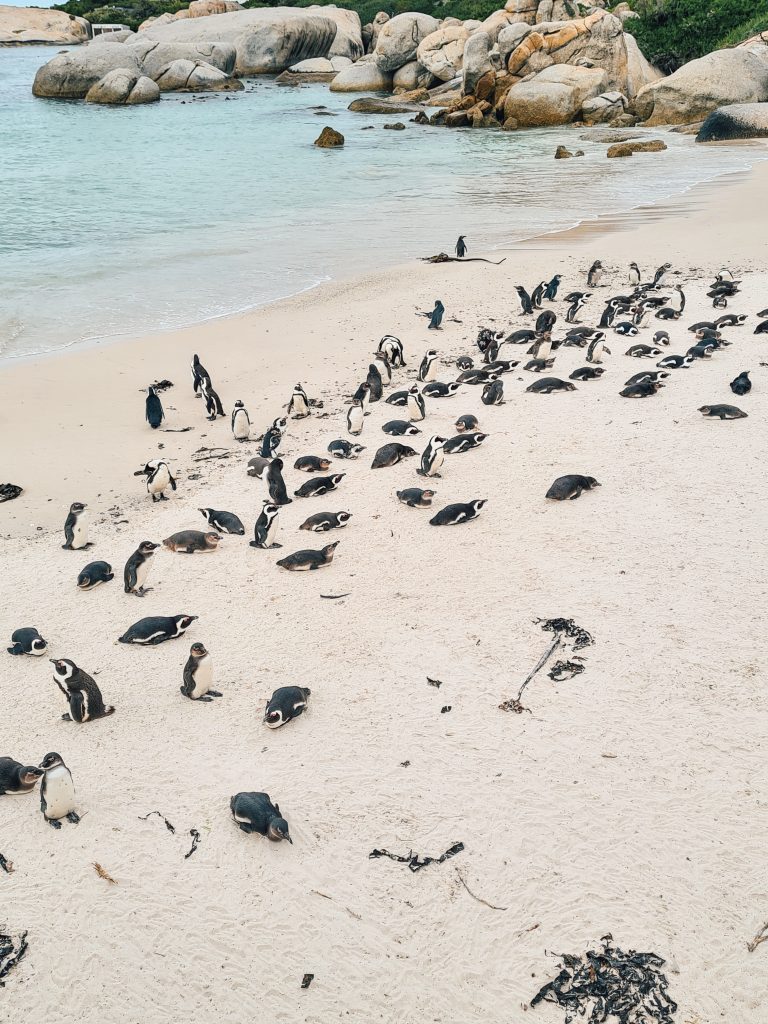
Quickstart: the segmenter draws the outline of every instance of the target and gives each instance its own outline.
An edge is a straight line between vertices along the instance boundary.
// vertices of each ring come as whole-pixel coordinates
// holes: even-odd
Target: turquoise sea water
[[[644,159],[606,161],[604,145],[576,140],[574,132],[552,129],[513,133],[425,128],[400,117],[352,114],[345,110],[352,97],[330,93],[326,86],[282,88],[269,79],[250,80],[236,98],[175,96],[138,108],[110,108],[32,98],[31,85],[36,69],[57,52],[53,47],[0,50],[0,359],[49,350],[84,341],[178,326],[258,305],[338,276],[451,249],[458,234],[467,234],[471,248],[489,248],[674,195],[694,184],[747,166],[760,152],[728,147],[696,147],[690,137],[665,133],[669,151]],[[344,133],[344,150],[319,150],[311,145],[326,122]],[[585,149],[585,158],[565,162],[552,160],[560,142]],[[397,119],[407,124],[402,132],[382,130],[383,123]]]

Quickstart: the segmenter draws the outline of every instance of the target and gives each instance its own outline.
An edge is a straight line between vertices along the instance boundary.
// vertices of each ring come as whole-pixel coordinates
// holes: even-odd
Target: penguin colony
[[[686,297],[681,285],[669,284],[671,265],[663,264],[645,282],[637,264],[630,264],[626,289],[599,304],[592,289],[600,288],[608,272],[599,259],[589,268],[585,290],[574,290],[560,297],[561,275],[537,284],[531,291],[516,285],[522,315],[530,325],[507,333],[480,328],[475,351],[448,360],[434,347],[412,356],[409,370],[401,341],[390,334],[381,339],[361,383],[350,389],[349,404],[336,420],[339,435],[327,445],[327,452],[299,455],[292,470],[307,477],[289,496],[280,450],[292,419],[311,418],[314,404],[301,384],[296,385],[287,404],[288,416],[280,415],[264,428],[259,455],[247,463],[247,474],[263,482],[265,493],[249,546],[265,553],[278,548],[280,509],[296,500],[309,502],[330,495],[328,505],[341,505],[347,472],[330,473],[334,460],[354,464],[370,447],[374,454],[369,468],[355,467],[354,477],[373,470],[388,471],[402,463],[397,482],[414,484],[393,492],[393,500],[412,510],[432,509],[444,474],[460,477],[462,460],[451,458],[493,444],[493,409],[510,399],[512,373],[523,361],[516,354],[532,356],[521,369],[536,378],[515,391],[548,396],[589,388],[602,388],[621,358],[643,361],[644,367],[627,378],[618,394],[629,399],[654,398],[679,372],[716,357],[748,319],[747,313],[722,313],[739,294],[739,283],[727,269],[719,272],[706,293],[713,306],[713,319],[692,324],[686,329],[673,326],[684,316]],[[42,817],[55,829],[80,822],[74,778],[61,753],[49,752],[35,766],[0,756],[0,795],[31,793],[39,783]],[[50,658],[53,680],[69,708],[59,716],[72,727],[87,726],[120,711],[106,702],[94,677],[68,657]],[[233,511],[198,508],[209,530],[181,530],[162,541],[166,558],[215,551],[219,544],[246,534],[245,523]],[[288,821],[267,792],[251,791],[232,794],[229,804],[233,821],[241,831],[292,844]],[[175,654],[182,697],[203,704],[227,695],[214,687],[214,658],[205,643],[196,638],[185,661]],[[152,647],[181,638],[198,620],[194,614],[143,617],[129,626],[114,642]],[[279,686],[266,703],[262,725],[274,731],[309,710],[311,689],[296,685]],[[729,382],[707,379],[707,403],[698,408],[703,417],[724,420],[745,418],[748,413],[726,401],[726,385],[741,400],[752,391],[749,370]],[[123,566],[124,594],[142,598],[151,588],[145,586],[162,544],[142,539]],[[273,571],[316,571],[332,565],[340,540],[317,548],[297,549],[272,562]],[[455,435],[450,438],[423,426],[447,400],[468,395],[477,387],[484,416],[462,412],[452,419]],[[468,494],[465,501],[444,504],[427,520],[432,527],[473,523],[481,514],[489,499]],[[78,552],[91,547],[88,506],[74,500],[64,523],[64,550]],[[165,459],[151,459],[133,475],[144,477],[151,502],[169,500],[166,490],[177,491],[177,481]],[[543,497],[552,501],[572,501],[602,485],[591,474],[572,473],[556,478]],[[225,416],[222,402],[197,354],[191,365],[193,392],[203,400],[209,421]],[[12,629],[7,653],[16,657],[42,657],[49,645],[35,626],[20,626]],[[108,560],[73,565],[73,586],[87,592],[110,583],[116,574]],[[348,439],[376,433],[370,406],[378,402],[403,409],[403,419],[384,419],[381,434],[411,439],[414,446],[397,441],[364,444]],[[353,510],[312,512],[298,529],[320,534],[342,529],[354,522]],[[614,356],[605,341],[612,334],[633,338],[643,331],[652,331],[655,319],[670,324],[670,330],[653,330],[651,343],[640,341]],[[572,371],[567,380],[551,375],[563,348],[584,349],[586,365]],[[235,441],[251,440],[251,420],[241,399],[233,405],[230,424]],[[155,387],[148,388],[145,416],[151,430],[159,429],[166,418]],[[426,316],[429,330],[441,330],[446,308],[440,300]],[[768,333],[768,307],[757,313],[756,335]],[[671,352],[672,336],[684,351]],[[456,252],[462,258],[466,251],[462,238]]]

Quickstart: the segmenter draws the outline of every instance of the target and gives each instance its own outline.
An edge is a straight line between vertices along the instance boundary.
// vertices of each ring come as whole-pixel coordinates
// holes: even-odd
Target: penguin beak
[[[289,834],[287,834],[283,837],[292,845],[293,845],[293,841]]]

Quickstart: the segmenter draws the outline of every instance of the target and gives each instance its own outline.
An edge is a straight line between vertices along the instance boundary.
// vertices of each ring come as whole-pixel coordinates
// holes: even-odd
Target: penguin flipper
[[[23,651],[20,644],[16,643],[11,647],[7,648],[7,652],[12,655],[22,655]]]

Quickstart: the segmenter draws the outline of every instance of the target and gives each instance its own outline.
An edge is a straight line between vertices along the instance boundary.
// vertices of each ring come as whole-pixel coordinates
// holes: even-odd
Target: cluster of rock
[[[90,35],[89,21],[59,11],[44,9],[0,5],[0,46],[35,45],[68,45],[79,44],[87,41]]]

